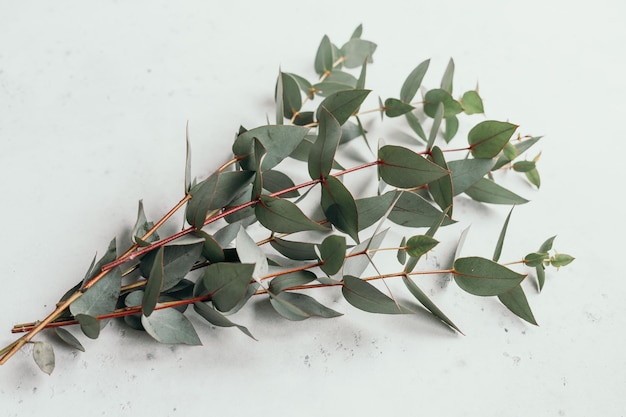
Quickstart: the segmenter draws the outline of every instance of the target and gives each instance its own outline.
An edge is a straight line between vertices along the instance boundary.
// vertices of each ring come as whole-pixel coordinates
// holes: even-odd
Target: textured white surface
[[[619,211],[624,145],[621,123],[626,94],[623,19],[626,9],[621,2],[458,1],[426,2],[413,0],[380,2],[221,2],[111,1],[3,2],[0,6],[0,271],[2,294],[0,321],[3,344],[12,341],[11,325],[45,316],[63,292],[83,276],[95,251],[102,253],[113,236],[124,236],[134,222],[137,200],[143,199],[149,218],[157,218],[179,200],[182,191],[185,123],[190,121],[194,175],[203,176],[228,158],[231,141],[240,124],[250,127],[264,123],[267,112],[272,115],[271,100],[277,69],[312,76],[312,58],[323,34],[341,44],[361,22],[365,37],[379,43],[374,64],[368,69],[369,85],[381,97],[396,95],[409,70],[426,58],[433,59],[426,84],[436,85],[450,56],[456,61],[455,92],[466,91],[479,82],[488,117],[521,124],[523,132],[544,136],[540,169],[544,184],[540,192],[519,188],[532,202],[515,210],[502,259],[513,259],[532,250],[547,237],[557,234],[556,248],[578,257],[570,267],[549,274],[544,294],[528,293],[540,327],[527,326],[490,299],[477,299],[432,279],[433,298],[468,335],[458,337],[427,317],[388,317],[361,313],[329,293],[330,305],[346,313],[342,318],[291,323],[278,318],[265,303],[255,303],[237,317],[260,341],[254,342],[233,329],[208,329],[195,319],[204,347],[159,346],[145,335],[111,323],[97,341],[85,340],[86,354],[57,346],[57,368],[50,377],[38,371],[25,348],[0,369],[0,406],[5,416],[52,415],[252,415],[388,415],[403,414],[466,416],[624,416],[626,407],[624,274],[619,266],[623,248],[624,220]],[[489,256],[507,210],[495,207],[478,208],[466,200],[458,207],[473,218],[465,253]],[[447,256],[443,248],[433,258]],[[176,231],[180,222],[165,227]]]

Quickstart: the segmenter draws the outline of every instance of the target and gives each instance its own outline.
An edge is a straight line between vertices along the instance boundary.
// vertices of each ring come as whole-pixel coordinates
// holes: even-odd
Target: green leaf
[[[524,320],[534,325],[538,325],[536,321],[523,290],[519,284],[510,290],[498,295],[499,300],[513,313]]]
[[[261,201],[255,206],[255,213],[259,222],[265,227],[273,232],[286,233],[292,233],[309,230],[328,231],[327,228],[315,222],[309,218],[293,203],[287,200],[277,198],[268,196],[261,196]]]
[[[156,340],[161,343],[174,344],[201,345],[202,344],[197,334],[190,321],[180,312],[171,308],[156,310],[148,317],[142,315],[141,322],[147,333]]]
[[[252,166],[254,159],[249,157],[254,154],[254,137],[260,141],[267,153],[263,161],[262,170],[265,171],[271,169],[292,153],[302,141],[310,129],[302,126],[286,125],[265,125],[250,130],[240,134],[234,141],[232,149],[235,155],[241,157],[248,156],[248,158],[243,159],[239,162],[245,170],[254,170]]]
[[[524,264],[529,267],[535,267],[542,266],[544,262],[548,260],[549,258],[548,254],[544,252],[534,252],[527,254],[524,258]]]
[[[331,176],[326,178],[322,183],[321,200],[321,206],[328,220],[339,230],[349,235],[354,241],[359,242],[358,231],[359,231],[358,222],[358,213],[356,204],[350,192],[341,181],[336,178]]]
[[[282,275],[281,275],[272,279],[269,288],[269,292],[273,294],[277,294],[287,289],[304,285],[316,279],[316,275],[309,271],[304,270]]]
[[[403,265],[406,263],[407,256],[406,245],[406,237],[403,237],[400,243],[399,248],[397,252],[397,259],[400,264]]]
[[[552,250],[554,239],[555,241],[556,235],[547,239],[547,240],[543,242],[538,251],[540,252],[544,252],[546,253]]]
[[[183,279],[189,272],[194,264],[200,259],[206,240],[184,245],[178,245],[166,246],[163,250],[163,268],[162,291],[168,290],[173,287]],[[154,251],[145,255],[141,260],[140,269],[144,277],[150,277],[154,268],[155,260],[158,253]],[[206,234],[211,239],[210,235],[200,231],[198,235],[204,237],[202,233]],[[217,253],[214,259],[218,258]]]
[[[468,142],[470,146],[470,150],[474,158],[493,158],[499,154],[519,126],[507,122],[503,122],[488,120],[480,123],[473,127],[468,134]]]
[[[406,250],[410,257],[420,257],[428,252],[438,245],[439,242],[433,238],[429,236],[423,235],[418,235],[410,237],[406,243]]]
[[[197,229],[202,229],[209,210],[221,209],[226,206],[236,197],[237,193],[251,182],[255,173],[251,171],[231,171],[229,172],[216,172],[203,181],[195,185],[190,191],[192,198],[187,204],[186,215],[187,222]]]
[[[270,242],[271,246],[282,255],[293,260],[312,260],[317,259],[317,255],[315,251],[315,244],[307,242],[298,242],[286,240],[276,237],[274,237]]]
[[[445,71],[440,85],[442,90],[444,90],[451,94],[453,90],[453,79],[455,66],[452,58],[451,57]]]
[[[147,237],[145,241],[141,238],[154,226],[154,222],[148,222],[144,211],[143,204],[142,200],[139,200],[138,213],[136,222],[132,229],[131,234],[133,242],[137,243],[143,246],[145,242],[146,243],[155,242],[153,241],[159,240],[158,234],[156,232]]]
[[[344,236],[332,235],[325,238],[319,248],[321,257],[323,263],[320,267],[324,273],[330,276],[336,274],[342,267],[345,259],[346,249],[346,240]]]
[[[309,152],[308,163],[309,176],[314,180],[328,176],[333,166],[334,159],[341,135],[341,126],[331,113],[322,107],[318,114],[319,120],[318,135]]]
[[[279,72],[276,91],[277,97],[276,96],[277,105],[282,103],[282,113],[283,114],[277,113],[277,117],[280,114],[280,122],[282,122],[282,117],[291,119],[295,113],[299,112],[302,104],[302,99],[300,93],[300,87],[297,81],[288,73]],[[282,100],[279,100],[278,94],[280,89],[282,94]],[[281,109],[277,109],[277,111],[281,111]],[[277,124],[279,121],[277,118]]]
[[[424,97],[424,113],[433,119],[441,102],[444,107],[443,117],[448,118],[456,115],[462,112],[462,106],[452,97],[450,93],[442,89],[433,89],[428,91]]]
[[[485,258],[477,257],[468,257],[456,259],[454,263],[454,278],[458,286],[470,294],[481,296],[489,296],[498,295],[510,290],[521,283],[525,276],[509,269],[504,266]]]
[[[455,196],[465,192],[470,187],[482,178],[492,169],[494,162],[492,159],[460,159],[462,160],[449,161],[448,166],[451,173],[452,184]]]
[[[410,112],[416,108],[400,100],[392,98],[386,99],[384,104],[385,114],[388,117],[397,117],[405,114]]]
[[[283,82],[282,72],[280,70],[278,77],[275,90],[275,115],[276,119],[275,121],[277,125],[284,125],[284,112],[285,108],[284,105]]]
[[[144,293],[142,303],[142,313],[146,316],[150,316],[154,309],[160,295],[164,279],[164,273],[163,256],[164,248],[160,247],[156,253],[148,279],[144,289]]]
[[[460,333],[463,333],[429,298],[415,283],[412,279],[407,276],[403,276],[403,281],[413,296],[427,309],[436,317],[446,324]]]
[[[268,264],[267,259],[264,253],[246,231],[244,227],[240,227],[236,240],[236,247],[237,253],[241,262],[247,264],[254,264],[253,278],[259,281],[264,276],[268,274],[269,265]]]
[[[205,303],[200,302],[196,302],[194,305],[194,310],[202,317],[210,323],[216,326],[221,327],[236,327],[242,332],[251,338],[256,340],[249,330],[244,326],[234,323],[221,313]]]
[[[89,281],[96,276],[100,274],[103,266],[109,263],[114,261],[117,257],[116,242],[115,238],[111,240],[105,253],[99,260],[96,264],[95,261],[95,256],[83,280],[82,287]]]
[[[454,137],[458,131],[459,125],[459,121],[456,116],[452,116],[445,119],[445,130],[443,136],[446,142],[449,143]]]
[[[388,314],[414,314],[415,312],[399,304],[394,300],[383,293],[367,281],[349,275],[345,275],[343,281],[342,292],[345,299],[353,306],[361,310],[373,313]]]
[[[336,120],[342,125],[356,112],[371,90],[355,89],[351,90],[340,91],[330,95],[323,100],[319,106],[317,112],[317,118],[319,121],[321,109],[324,108],[333,115]]]
[[[33,358],[38,367],[45,373],[49,375],[53,372],[55,365],[55,357],[52,345],[46,342],[38,341],[33,343],[33,351],[32,349]]]
[[[55,327],[54,330],[55,334],[65,343],[69,346],[80,351],[85,352],[85,349],[80,342],[72,333],[65,329],[61,327]]]
[[[420,137],[423,141],[427,141],[426,136],[417,116],[412,112],[404,114],[411,129],[418,135],[419,139]]]
[[[285,73],[283,74],[288,74],[290,77],[296,81],[301,91],[310,98],[313,98],[311,94],[312,88],[312,84],[307,80],[303,77],[293,73]]]
[[[464,112],[468,115],[484,113],[483,102],[477,91],[473,90],[464,93],[461,102],[462,107]]]
[[[395,205],[388,217],[391,221],[397,224],[408,227],[429,227],[436,222],[440,220],[442,212],[418,195],[410,192],[403,192],[401,196]],[[442,225],[448,225],[455,222],[446,217]]]
[[[213,304],[218,310],[223,312],[228,311],[235,307],[239,301],[246,296],[247,289],[253,278],[254,264],[228,263],[218,263],[207,266],[202,277],[202,284],[207,293],[211,295],[211,300]]]
[[[201,230],[194,232],[199,236],[205,239],[201,248],[201,252],[202,256],[206,258],[210,263],[216,263],[225,261],[225,256],[223,248],[221,246],[213,236]]]
[[[536,268],[536,272],[539,288],[540,292],[541,291],[545,283],[545,267],[542,265],[538,265]]]
[[[359,218],[359,230],[363,230],[374,224],[383,217],[395,199],[395,192],[391,191],[384,194],[370,197],[367,197],[355,200]]]
[[[570,264],[575,258],[567,254],[556,254],[550,259],[550,263],[553,267],[557,267],[558,268]]]
[[[512,166],[515,171],[520,172],[526,173],[528,172],[536,169],[536,165],[534,161],[519,161],[515,163]]]
[[[401,88],[400,95],[400,99],[408,104],[412,101],[420,87],[424,77],[428,69],[430,63],[430,59],[422,62],[414,69],[412,71],[404,82]]]
[[[306,319],[315,316],[329,318],[341,316],[343,314],[324,306],[313,298],[304,294],[286,292],[282,292],[277,294],[270,294],[270,302],[274,309],[282,316],[289,320],[298,321]]]
[[[356,38],[360,38],[362,34],[362,24],[359,24],[355,29],[352,34],[351,37],[351,39]]]
[[[473,199],[482,202],[496,204],[507,204],[511,205],[527,203],[529,201],[510,191],[490,180],[486,178],[482,178],[464,191],[465,193]]]
[[[427,145],[427,149],[431,149],[433,146],[439,131],[441,123],[443,119],[444,107],[442,103],[438,103],[436,112],[435,113],[434,118],[429,135]]]
[[[451,175],[447,175],[428,184],[428,190],[433,199],[442,210],[444,210],[450,207],[449,215],[452,215],[453,195],[453,184]],[[436,146],[431,149],[431,155],[432,161],[443,169],[447,171],[449,170],[448,165],[440,148]]]
[[[495,263],[499,260],[503,246],[509,221],[514,207],[512,207],[508,215],[507,216],[502,228],[497,242],[496,245],[492,259]]]
[[[382,243],[387,233],[388,229],[387,229],[375,234],[370,238],[366,239],[356,246],[349,252],[351,256],[346,258],[343,269],[343,275],[350,275],[354,277],[360,276],[365,270],[370,263],[371,259],[375,253],[366,255],[365,254],[357,255],[367,250],[371,250],[378,249]]]
[[[367,61],[363,61],[361,69],[355,88],[358,89],[364,89],[365,87],[367,72]]]
[[[448,174],[448,172],[420,155],[406,148],[398,146],[387,145],[379,149],[379,174],[386,183],[390,185],[402,188],[410,188],[422,186]]]
[[[325,35],[322,39],[317,51],[314,63],[314,67],[317,74],[321,76],[326,72],[332,70],[334,61],[333,50],[332,45],[329,38]]]
[[[510,141],[506,144],[493,169],[495,170],[500,168],[510,162],[518,156],[523,153],[539,141],[542,137],[533,137],[517,143],[516,145],[512,145]]]
[[[529,181],[538,188],[540,188],[541,182],[540,176],[539,173],[537,169],[533,169],[525,173],[526,176]]]
[[[94,285],[84,292],[82,296],[75,301],[70,306],[70,310],[72,315],[76,316],[80,314],[88,315],[94,317],[112,313],[116,306],[117,301],[119,297],[121,284],[121,275],[120,268],[116,267],[110,271]]]
[[[98,319],[93,316],[85,314],[76,314],[74,317],[79,323],[82,332],[88,337],[92,339],[97,339],[99,335],[101,329],[101,325]]]
[[[352,38],[342,46],[340,52],[345,59],[343,63],[347,68],[355,68],[360,66],[365,62],[372,62],[372,56],[375,51],[377,46],[375,43],[358,38]]]
[[[272,170],[267,171],[263,172],[263,188],[271,193],[273,193],[291,188],[295,185],[291,179],[287,175],[280,171]],[[281,195],[282,198],[292,198],[297,197],[301,194],[296,190]]]

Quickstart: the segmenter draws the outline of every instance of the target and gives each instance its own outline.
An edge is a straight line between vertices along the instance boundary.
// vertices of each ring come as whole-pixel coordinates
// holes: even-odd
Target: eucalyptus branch
[[[269,303],[279,316],[297,321],[315,317],[330,318],[343,315],[310,296],[319,288],[339,289],[346,303],[358,309],[379,314],[416,314],[416,309],[399,302],[386,279],[400,279],[412,297],[444,325],[460,333],[456,324],[437,307],[414,277],[449,273],[458,288],[473,295],[497,297],[512,313],[531,324],[537,324],[521,282],[533,276],[540,291],[545,284],[547,267],[562,268],[575,258],[553,250],[553,236],[516,262],[498,263],[511,214],[506,217],[492,257],[459,256],[461,242],[450,264],[436,270],[416,267],[424,257],[440,243],[434,238],[440,228],[463,220],[454,203],[460,194],[486,204],[520,205],[529,201],[494,180],[494,172],[506,167],[526,177],[530,184],[540,188],[538,165],[540,153],[532,159],[522,158],[541,138],[517,134],[518,126],[505,121],[481,120],[470,129],[465,144],[453,148],[448,145],[456,136],[461,118],[480,117],[484,112],[482,99],[476,90],[465,91],[457,100],[452,96],[453,62],[445,69],[439,88],[428,89],[421,100],[414,100],[431,63],[426,59],[412,70],[401,85],[399,96],[381,100],[375,110],[360,110],[372,91],[365,88],[367,68],[377,44],[362,38],[360,26],[342,46],[336,45],[325,35],[316,52],[314,62],[316,82],[307,82],[307,77],[280,71],[275,85],[276,122],[249,129],[240,128],[232,146],[233,156],[206,178],[192,182],[188,128],[184,197],[155,224],[147,220],[141,201],[131,237],[134,244],[118,256],[114,238],[104,256],[92,262],[84,279],[63,295],[53,311],[44,320],[14,326],[12,333],[27,333],[1,350],[1,365],[27,344],[34,344],[33,357],[43,371],[51,373],[54,363],[52,344],[31,340],[44,329],[51,329],[64,343],[83,351],[82,343],[63,327],[76,324],[87,338],[99,338],[102,320],[116,319],[162,343],[201,344],[200,338],[187,316],[186,306],[216,327],[235,327],[252,338],[251,331],[229,319],[254,296]],[[374,151],[370,146],[360,116],[376,112],[410,129],[415,140],[414,146],[385,145]],[[371,161],[345,169],[338,160],[345,144],[360,137],[375,157]],[[179,232],[159,238],[156,231],[184,206],[185,223]],[[281,163],[288,159],[301,162],[310,179],[296,184]],[[343,181],[348,173],[368,178],[376,191],[353,191]],[[386,242],[389,225],[424,230],[391,243]],[[374,261],[375,254],[394,250],[399,267]],[[304,203],[314,199],[323,219],[312,219],[303,211]],[[119,267],[134,260],[123,273]],[[510,270],[514,264],[525,271]]]

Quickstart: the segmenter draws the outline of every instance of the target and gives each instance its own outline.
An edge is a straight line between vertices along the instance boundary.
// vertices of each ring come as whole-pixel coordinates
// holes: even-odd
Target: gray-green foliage
[[[163,343],[202,344],[187,314],[186,307],[216,327],[234,327],[252,338],[250,330],[228,318],[255,296],[264,298],[280,316],[297,321],[315,317],[340,317],[341,302],[331,308],[314,298],[313,288],[337,286],[347,303],[366,312],[389,314],[411,314],[426,310],[451,329],[461,330],[412,279],[418,263],[439,245],[434,236],[439,228],[461,221],[453,207],[461,199],[470,198],[483,203],[518,205],[529,201],[506,187],[497,171],[508,169],[525,177],[539,188],[538,156],[529,161],[523,154],[541,138],[516,134],[518,126],[507,121],[479,120],[485,109],[477,88],[457,96],[453,89],[455,62],[450,60],[437,87],[428,88],[430,59],[420,62],[399,85],[399,96],[380,99],[379,113],[415,134],[413,145],[389,143],[373,150],[362,120],[370,112],[360,112],[372,92],[366,86],[367,67],[377,47],[375,43],[361,38],[363,29],[358,26],[349,40],[339,46],[324,36],[314,56],[314,78],[280,70],[274,90],[276,121],[249,129],[240,127],[232,146],[233,160],[204,179],[191,180],[188,136],[185,175],[186,206],[184,231],[160,241],[140,202],[137,219],[130,235],[135,245],[130,254],[109,267],[118,257],[114,239],[103,257],[93,263],[83,281],[63,296],[66,301],[76,290],[82,293],[55,321],[79,324],[89,338],[99,337],[102,320],[121,316],[125,323]],[[530,323],[537,324],[522,286],[527,274],[499,263],[510,218],[510,212],[496,243],[493,260],[478,256],[460,256],[460,244],[449,268],[434,273],[450,274],[460,289],[477,296],[497,297],[511,312]],[[552,237],[518,261],[535,271],[539,289],[545,285],[545,267],[564,267],[574,258],[552,251]],[[395,250],[401,267],[383,273],[373,257],[383,246],[390,225],[428,229],[403,238]],[[372,153],[371,161],[345,168],[344,147],[360,138]],[[378,285],[384,277],[402,279],[414,303],[400,303],[388,287]],[[33,355],[41,370],[50,373],[55,363],[51,346],[35,343]],[[348,176],[357,171],[370,175],[370,189],[351,189]],[[298,183],[282,161],[299,162],[310,180]],[[75,336],[63,329],[56,330],[58,337],[74,349],[85,350]],[[474,123],[458,146],[447,146],[457,135],[460,123]],[[122,273],[130,275],[130,283],[122,286]],[[377,272],[364,278],[365,270]]]

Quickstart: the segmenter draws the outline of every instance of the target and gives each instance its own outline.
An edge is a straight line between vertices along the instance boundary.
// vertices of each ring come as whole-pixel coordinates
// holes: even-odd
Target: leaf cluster
[[[187,314],[188,307],[213,326],[234,327],[253,339],[250,330],[230,318],[255,296],[264,298],[282,318],[298,321],[313,317],[332,318],[343,314],[311,297],[311,289],[338,286],[346,302],[363,311],[385,314],[416,314],[416,305],[403,305],[389,289],[375,284],[389,278],[401,279],[417,303],[453,330],[461,330],[414,281],[419,261],[439,244],[435,236],[439,228],[456,223],[454,206],[460,197],[490,204],[519,205],[529,202],[496,181],[496,171],[506,168],[523,174],[538,188],[540,183],[536,165],[538,159],[520,159],[541,138],[520,135],[518,126],[507,121],[482,120],[473,125],[460,149],[447,146],[457,135],[461,118],[479,118],[484,112],[483,101],[477,89],[453,95],[454,61],[450,60],[438,86],[428,89],[424,84],[431,61],[419,62],[400,86],[398,96],[378,100],[380,115],[409,128],[414,136],[414,147],[386,144],[373,149],[362,119],[368,112],[361,109],[372,93],[366,86],[367,71],[378,45],[362,38],[361,26],[340,46],[324,36],[313,58],[315,79],[279,70],[274,91],[276,121],[249,129],[240,127],[232,146],[233,159],[206,178],[191,180],[189,139],[185,172],[185,197],[181,202],[187,224],[182,232],[161,240],[155,231],[161,223],[148,221],[141,201],[132,234],[133,248],[118,256],[115,238],[103,257],[91,264],[84,279],[60,300],[68,305],[49,323],[62,341],[77,349],[84,350],[77,337],[60,326],[76,323],[87,337],[97,339],[105,321],[115,318],[163,343],[202,344]],[[521,285],[528,275],[499,262],[510,214],[503,227],[492,259],[477,256],[455,257],[449,268],[431,273],[452,275],[458,287],[471,295],[496,297],[519,318],[537,324]],[[535,270],[540,289],[545,284],[545,267],[563,267],[574,259],[568,255],[552,253],[553,237],[518,262]],[[345,169],[341,151],[353,140],[362,140],[375,156],[368,162]],[[52,373],[54,358],[52,347],[38,341],[33,350],[35,361],[44,372]],[[349,188],[345,178],[355,172],[370,175],[374,186],[370,193],[358,194]],[[389,225],[423,230],[402,238],[399,246],[383,247]],[[396,250],[399,267],[390,272],[381,270],[373,258],[377,251]],[[286,159],[300,163],[307,179],[299,183],[293,173],[283,169]],[[362,276],[368,270],[377,271],[373,276]]]

